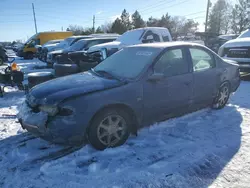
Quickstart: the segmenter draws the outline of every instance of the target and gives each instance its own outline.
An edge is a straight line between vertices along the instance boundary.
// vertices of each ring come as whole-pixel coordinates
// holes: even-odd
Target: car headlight
[[[40,111],[48,113],[49,116],[55,116],[58,112],[58,107],[54,106],[47,105],[43,105],[39,107],[39,109]]]

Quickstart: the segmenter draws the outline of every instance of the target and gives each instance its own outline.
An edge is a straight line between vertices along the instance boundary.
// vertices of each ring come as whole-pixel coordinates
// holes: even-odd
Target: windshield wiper
[[[99,70],[97,71],[92,68],[91,67],[91,71],[97,75],[101,77],[105,77],[111,79],[115,79],[121,81],[121,79],[111,73],[104,70]]]

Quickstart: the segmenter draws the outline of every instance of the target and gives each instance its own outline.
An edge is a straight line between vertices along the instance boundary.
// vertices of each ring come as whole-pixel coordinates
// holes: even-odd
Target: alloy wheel
[[[116,145],[123,137],[126,133],[126,122],[123,117],[122,117],[118,115],[109,115],[102,120],[97,129],[97,136],[100,142],[106,146],[111,147]]]
[[[218,100],[219,106],[224,106],[226,104],[229,97],[229,87],[228,89],[227,85],[226,85],[222,87],[219,93],[219,97]]]

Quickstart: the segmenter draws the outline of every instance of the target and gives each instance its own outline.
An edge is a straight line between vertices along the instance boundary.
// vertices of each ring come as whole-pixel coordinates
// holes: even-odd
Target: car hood
[[[231,40],[225,43],[222,47],[226,48],[237,47],[242,47],[247,46],[245,47],[250,47],[250,37],[246,37],[248,38],[239,38]]]
[[[119,49],[123,47],[124,45],[119,41],[112,41],[114,42],[110,42],[96,45],[89,48],[87,52],[89,53],[101,50],[103,48],[110,49],[115,48]]]
[[[98,91],[112,88],[120,86],[124,84],[123,82],[117,80],[109,79],[102,77],[100,77],[90,72],[83,72],[85,73],[81,73],[63,77],[59,78],[40,84],[36,86],[30,91],[29,96],[31,96],[35,99],[37,104],[45,104],[56,105],[66,99],[73,97],[84,95],[88,93],[94,92]]]

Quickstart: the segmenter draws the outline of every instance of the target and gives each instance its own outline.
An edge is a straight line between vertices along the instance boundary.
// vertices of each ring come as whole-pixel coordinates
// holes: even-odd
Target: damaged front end
[[[73,109],[67,108],[60,108],[56,106],[50,105],[41,104],[36,103],[35,99],[28,94],[26,101],[18,108],[19,112],[17,116],[20,123],[23,129],[25,129],[33,134],[46,140],[61,144],[69,143],[69,138],[72,137],[66,133],[70,132],[67,130],[69,126],[75,124],[73,113]]]

